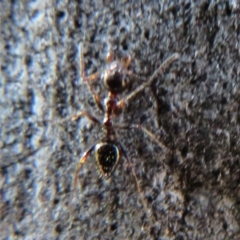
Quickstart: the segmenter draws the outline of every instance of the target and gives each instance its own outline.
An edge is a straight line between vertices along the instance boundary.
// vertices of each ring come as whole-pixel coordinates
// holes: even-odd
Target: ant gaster
[[[82,166],[93,151],[95,152],[95,157],[101,173],[104,178],[109,178],[115,169],[122,154],[131,166],[131,164],[126,152],[121,143],[117,141],[115,134],[115,129],[129,129],[133,128],[142,130],[147,135],[161,147],[164,151],[168,149],[159,141],[157,139],[154,134],[147,130],[146,128],[139,124],[134,124],[126,126],[113,125],[112,118],[119,115],[124,107],[128,102],[132,98],[150,84],[155,78],[161,72],[179,57],[179,54],[175,53],[164,62],[160,66],[147,81],[138,86],[135,90],[123,98],[119,99],[119,94],[122,94],[128,85],[129,77],[136,78],[141,78],[128,70],[131,60],[130,55],[120,60],[114,60],[111,52],[108,53],[107,58],[107,62],[108,64],[106,68],[103,72],[98,72],[89,76],[85,76],[84,61],[83,57],[82,44],[80,44],[80,74],[82,81],[86,82],[89,89],[94,98],[99,109],[104,113],[104,117],[102,121],[99,120],[89,112],[85,111],[81,111],[71,117],[72,120],[76,120],[83,116],[102,126],[102,127],[105,132],[105,137],[97,143],[92,146],[85,152],[83,154],[77,166],[73,182],[75,188],[77,184],[78,174]],[[108,92],[108,96],[102,102],[99,96],[92,87],[91,82],[99,78],[101,78]],[[134,177],[135,177],[138,189],[140,192],[140,187],[135,172],[132,167],[131,167]]]

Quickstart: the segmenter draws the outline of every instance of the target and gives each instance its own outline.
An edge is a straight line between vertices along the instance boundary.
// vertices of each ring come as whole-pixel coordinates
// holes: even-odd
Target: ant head
[[[103,80],[104,84],[108,91],[118,94],[122,93],[126,88],[128,84],[129,81],[128,80],[127,72],[124,65],[121,62],[115,61],[113,62],[112,62],[106,70],[103,75]]]
[[[112,142],[108,141],[106,142],[102,142],[98,143],[95,147],[95,153],[96,159],[98,163],[99,168],[104,178],[109,178],[116,167],[120,157],[119,149],[117,145]]]

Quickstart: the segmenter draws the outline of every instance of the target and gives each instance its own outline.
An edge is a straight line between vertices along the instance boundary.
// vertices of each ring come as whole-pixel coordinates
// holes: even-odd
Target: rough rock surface
[[[0,125],[0,187],[1,239],[172,239],[240,239],[240,151],[239,80],[240,68],[239,59],[240,7],[236,1],[177,1],[54,1],[50,0],[20,1],[3,0],[0,4],[1,29],[0,48]],[[140,123],[154,133],[169,150],[165,153],[154,141],[138,130],[118,131],[118,138],[125,147],[141,185],[141,191],[137,191],[136,182],[131,172],[131,167],[123,158],[112,177],[107,181],[99,177],[93,153],[80,171],[78,188],[74,191],[72,184],[75,168],[84,151],[102,138],[102,129],[83,117],[79,122],[62,121],[82,109],[88,109],[101,119],[102,114],[96,107],[87,87],[81,80],[79,72],[79,45],[81,41],[83,46],[86,75],[104,69],[107,51],[110,45],[116,57],[129,52],[133,58],[130,68],[134,73],[148,79],[157,67],[173,53],[180,53],[180,58],[155,79],[151,85],[132,99],[116,123]],[[103,99],[107,93],[100,80],[92,85]],[[134,90],[143,81],[134,79],[125,94]],[[141,199],[141,195],[147,205],[144,209]]]

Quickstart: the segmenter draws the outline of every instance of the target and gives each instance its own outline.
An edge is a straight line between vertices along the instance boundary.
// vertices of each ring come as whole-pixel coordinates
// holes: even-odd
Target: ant
[[[85,82],[94,98],[96,105],[104,115],[103,121],[98,120],[97,118],[87,111],[81,111],[71,117],[72,120],[78,120],[83,115],[95,123],[101,125],[105,133],[105,137],[85,151],[77,165],[73,181],[74,188],[76,188],[79,172],[82,166],[88,158],[91,153],[95,151],[95,157],[101,174],[106,180],[110,177],[114,171],[122,155],[131,166],[131,163],[125,150],[121,143],[117,141],[115,131],[117,129],[140,129],[161,147],[164,152],[168,149],[159,141],[158,141],[154,134],[147,130],[146,128],[139,124],[134,124],[125,126],[113,125],[112,118],[120,115],[123,109],[127,104],[130,99],[134,97],[137,93],[141,91],[151,83],[159,73],[163,72],[169,65],[179,58],[179,54],[175,53],[162,63],[160,66],[147,81],[138,86],[135,90],[123,98],[119,99],[119,94],[122,94],[128,85],[130,77],[141,78],[128,69],[132,59],[130,55],[127,56],[120,60],[114,60],[111,51],[108,52],[107,57],[107,66],[105,70],[100,72],[95,73],[89,76],[85,76],[85,71],[82,47],[82,43],[80,43],[80,76],[83,82]],[[99,96],[94,90],[91,85],[91,82],[99,78],[101,78],[105,87],[108,92],[108,96],[102,102]],[[140,189],[139,182],[133,167],[131,167],[133,175],[134,175],[139,193],[141,192]]]

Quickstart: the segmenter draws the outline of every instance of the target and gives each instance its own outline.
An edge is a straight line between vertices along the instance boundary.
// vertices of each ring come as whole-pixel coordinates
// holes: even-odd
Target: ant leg
[[[147,135],[155,142],[157,143],[164,152],[167,152],[169,150],[162,142],[157,139],[156,135],[151,132],[146,128],[139,124],[134,124],[129,127],[131,128],[139,129],[141,130]]]
[[[122,153],[124,157],[127,161],[131,168],[132,173],[135,179],[137,187],[137,189],[140,195],[141,201],[145,210],[146,214],[149,215],[149,210],[147,206],[147,204],[145,200],[142,192],[141,189],[140,183],[138,179],[135,171],[129,158],[128,157],[128,156],[123,146],[119,143],[117,144],[120,146],[121,152]]]
[[[98,72],[93,74],[92,74],[89,76],[85,76],[83,80],[83,81],[87,81],[88,82],[92,81],[98,78],[98,77],[102,74]]]
[[[77,197],[78,200],[78,198],[75,191],[76,189],[78,177],[79,172],[82,166],[86,161],[88,157],[92,152],[94,149],[95,145],[92,146],[92,147],[85,152],[79,161],[79,162],[75,171],[74,177],[73,180],[73,189],[70,194],[70,197],[69,210],[72,215],[74,213],[74,209],[73,205],[75,197]],[[74,224],[74,220],[71,216],[71,222],[70,226],[72,226]]]
[[[113,55],[111,47],[110,46],[107,54],[106,60],[108,64],[112,62],[113,60]]]
[[[96,80],[94,79],[98,78],[101,74],[98,72],[87,77],[85,75],[85,69],[83,55],[82,47],[82,43],[81,42],[79,47],[80,49],[80,74],[81,78],[87,85],[91,93],[94,97],[96,103],[99,109],[103,112],[104,112],[104,108],[101,102],[101,100],[99,96],[94,90],[90,84],[89,81]]]
[[[89,112],[85,111],[79,111],[79,112],[64,119],[58,120],[53,120],[49,119],[43,120],[46,121],[54,123],[62,123],[70,121],[68,120],[76,121],[80,119],[80,118],[84,116],[87,117],[87,118],[95,123],[100,124],[102,124],[96,117],[92,115]],[[38,121],[35,121],[35,122],[39,122]],[[39,121],[40,122],[41,122],[43,121]]]
[[[124,56],[122,60],[124,68],[128,68],[128,67],[130,64],[132,60],[132,58],[130,54],[126,54],[128,55]],[[113,62],[114,59],[111,46],[110,46],[107,54],[107,58],[106,59],[108,64],[112,62]]]
[[[71,193],[70,194],[70,202],[69,209],[71,213],[74,213],[73,205],[75,197],[78,199],[78,195],[74,195],[76,194],[76,190],[78,178],[78,175],[82,166],[86,161],[90,154],[91,154],[95,147],[95,145],[94,145],[86,151],[81,158],[78,163],[76,168],[73,180],[73,189]],[[74,220],[71,216],[71,227],[74,224]]]
[[[78,178],[77,177],[82,166],[85,162],[90,154],[91,154],[95,147],[95,145],[92,146],[92,147],[85,152],[84,153],[79,162],[76,169],[74,176],[73,182],[74,190],[76,189],[77,181]]]
[[[76,114],[71,116],[70,119],[74,121],[75,121],[82,117],[83,116],[84,116],[96,123],[101,124],[101,122],[94,116],[89,113],[90,112],[85,111],[81,111]]]
[[[148,136],[156,143],[157,143],[160,148],[165,152],[167,152],[169,149],[159,140],[158,139],[156,135],[151,132],[146,128],[139,124],[133,124],[129,126],[119,126],[121,125],[114,126],[114,128],[123,129],[129,129],[133,128],[136,129],[141,130]]]
[[[98,78],[101,74],[100,72],[95,72],[97,73],[92,74],[89,76],[85,76],[85,68],[83,55],[82,46],[84,44],[80,43],[79,45],[80,57],[80,74],[84,82],[85,81],[93,81]]]
[[[87,118],[95,123],[96,123],[101,125],[102,123],[94,116],[89,113],[90,112],[85,111],[81,111],[64,119],[59,120],[45,119],[41,120],[37,120],[30,118],[29,118],[26,120],[24,120],[25,124],[27,121],[27,123],[44,124],[45,122],[53,124],[61,124],[70,121],[76,121],[82,117],[83,116],[87,117]]]
[[[161,73],[172,63],[177,60],[180,56],[180,54],[176,53],[175,53],[163,62],[159,67],[153,74],[147,82],[142,84],[131,93],[124,98],[118,102],[118,107],[122,108],[127,104],[130,99],[134,97],[137,93],[141,91],[145,88],[150,85],[157,75]]]
[[[130,54],[127,55],[127,56],[123,58],[124,67],[127,68],[128,68],[128,67],[130,64],[132,60],[132,58]]]

